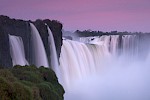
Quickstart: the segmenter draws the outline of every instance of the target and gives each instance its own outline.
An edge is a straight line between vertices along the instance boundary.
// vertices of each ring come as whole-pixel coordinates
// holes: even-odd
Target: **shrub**
[[[7,81],[7,80],[2,77],[0,77],[0,100],[13,100],[15,97],[14,92],[13,85]]]
[[[17,80],[11,72],[7,69],[0,69],[0,76],[3,77],[8,81],[13,82]]]
[[[51,69],[45,68],[43,67],[37,68],[34,66],[24,66],[16,65],[16,66],[10,69],[0,69],[0,100],[63,100],[64,89],[63,88],[58,82],[56,75]]]
[[[40,96],[40,92],[38,87],[32,87],[32,91],[33,99],[36,100],[42,100],[42,98]]]
[[[15,100],[32,100],[33,99],[31,91],[32,90],[28,89],[30,88],[18,82],[15,82],[13,85],[15,91],[14,95],[15,93]]]
[[[43,100],[60,100],[59,97],[60,96],[56,94],[58,93],[54,93],[56,92],[52,90],[48,84],[44,83],[41,83],[37,85],[40,91],[40,96],[41,96]]]
[[[39,70],[42,76],[44,81],[51,82],[55,81],[58,82],[56,75],[53,70],[46,68],[42,66],[39,68]]]
[[[32,66],[16,66],[11,70],[15,77],[16,77],[20,80],[24,80],[29,81],[35,83],[37,83],[42,82],[42,78],[40,73],[37,69],[36,67]]]

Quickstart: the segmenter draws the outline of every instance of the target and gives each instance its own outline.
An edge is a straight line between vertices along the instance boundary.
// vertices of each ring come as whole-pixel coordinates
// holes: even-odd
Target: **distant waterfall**
[[[60,69],[63,74],[63,79],[66,85],[71,84],[72,80],[77,79],[79,79],[86,75],[91,73],[95,73],[96,71],[100,71],[104,65],[105,64],[109,62],[109,60],[122,58],[125,62],[126,61],[130,62],[135,60],[136,59],[140,59],[139,57],[139,53],[143,54],[138,50],[141,48],[139,44],[138,45],[139,39],[139,37],[134,35],[125,35],[121,37],[121,40],[119,40],[119,35],[102,35],[104,36],[96,37],[82,37],[79,42],[65,39],[63,41],[63,45],[61,50],[60,61]],[[119,51],[120,53],[120,54],[118,53]]]
[[[32,48],[31,47],[32,51],[32,63],[36,65],[38,67],[42,66],[49,67],[49,66],[48,62],[47,57],[43,43],[39,33],[35,26],[31,23],[30,22],[31,30],[31,34]]]
[[[49,36],[48,39],[50,46],[50,51],[51,65],[52,69],[57,72],[58,71],[58,67],[59,67],[57,55],[56,50],[55,43],[52,32],[51,31],[49,27],[47,26]]]
[[[124,35],[122,38],[122,55],[123,55],[128,58],[128,59],[133,60],[137,58],[138,58],[140,52],[139,51],[140,47],[141,48],[139,44],[139,38],[135,35]],[[142,55],[142,52],[141,53]]]
[[[65,96],[65,100],[144,100],[149,100],[150,98],[149,93],[150,95],[150,78],[149,80],[150,72],[150,47],[148,44],[150,41],[146,36],[138,35],[104,35],[99,37],[82,37],[79,42],[65,39],[64,38],[62,47],[59,62],[60,60],[60,68],[62,75],[63,85],[66,91]]]
[[[9,35],[9,39],[10,49],[10,53],[12,58],[13,66],[16,65],[28,65],[28,63],[26,59],[25,60],[25,55],[23,42],[21,37],[17,36]]]

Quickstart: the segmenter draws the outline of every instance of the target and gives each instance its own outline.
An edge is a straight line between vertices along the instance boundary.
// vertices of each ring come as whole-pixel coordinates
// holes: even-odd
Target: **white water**
[[[50,48],[50,52],[51,50],[50,54],[51,62],[52,69],[56,72],[58,72],[58,67],[59,67],[57,55],[56,50],[55,44],[54,40],[53,35],[49,27],[47,26],[49,37],[48,37]]]
[[[42,66],[49,67],[49,66],[48,62],[47,57],[43,43],[43,42],[38,31],[35,26],[31,23],[30,22],[31,30],[31,34],[32,48],[32,60],[33,62],[32,63],[36,65],[38,67]]]
[[[60,57],[60,64],[62,75],[63,82],[62,82],[66,92],[65,95],[65,100],[150,100],[150,64],[150,60],[148,55],[145,61],[141,59],[140,58],[139,53],[143,53],[139,51],[138,41],[134,41],[136,36],[123,36],[122,50],[121,55],[118,55],[118,36],[102,36],[102,37],[94,39],[95,40],[88,41],[88,44],[83,43],[69,40],[63,40],[63,44]],[[110,40],[111,37],[111,42]]]
[[[10,49],[10,54],[12,59],[13,65],[13,66],[16,65],[28,65],[28,63],[26,59],[25,60],[25,55],[23,42],[21,37],[12,35],[9,35],[9,39]]]

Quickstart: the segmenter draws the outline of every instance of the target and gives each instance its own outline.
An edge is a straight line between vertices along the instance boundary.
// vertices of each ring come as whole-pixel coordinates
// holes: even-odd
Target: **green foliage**
[[[11,84],[6,80],[2,77],[0,77],[0,100],[12,100],[15,96],[14,97],[14,92],[13,85]]]
[[[42,66],[39,68],[39,70],[40,72],[44,81],[51,82],[56,81],[57,83],[57,78],[53,70],[46,68]]]
[[[36,87],[32,87],[32,90],[33,100],[43,100],[40,95],[40,92],[39,88],[35,86]]]
[[[32,95],[30,90],[29,89],[29,88],[22,84],[18,82],[16,82],[12,83],[1,77],[0,78],[0,100],[32,100]]]
[[[42,83],[38,84],[38,85],[40,92],[40,96],[45,100],[50,100],[48,99],[55,100],[60,100],[59,97],[59,96],[53,89],[53,87],[51,87],[47,84],[45,83]]]
[[[21,66],[17,65],[10,69],[0,69],[0,100],[63,100],[64,89],[63,88],[58,82],[57,78],[54,72],[50,69],[42,67],[38,68],[33,65],[31,66]]]
[[[52,82],[51,84],[53,85],[53,89],[55,89],[56,93],[60,95],[59,98],[59,100],[63,100],[63,95],[65,92],[62,86],[63,85],[61,85],[57,82]]]
[[[13,85],[15,93],[14,92],[15,96],[15,100],[32,100],[32,98],[33,98],[31,93],[32,93],[30,89],[28,88],[30,87],[28,87],[23,84],[19,82],[14,82]]]
[[[17,80],[14,76],[9,70],[5,69],[0,69],[0,76],[6,79],[7,81],[14,82]]]

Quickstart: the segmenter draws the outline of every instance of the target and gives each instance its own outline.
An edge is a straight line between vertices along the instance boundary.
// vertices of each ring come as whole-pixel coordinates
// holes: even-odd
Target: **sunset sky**
[[[136,32],[134,31],[150,32],[150,0],[0,0],[0,15],[6,15],[11,17],[12,18],[22,19],[26,20],[45,19],[45,18],[58,20],[63,23],[65,31],[66,30],[68,30],[73,31],[78,29],[81,30],[89,29],[93,30],[108,31],[112,31],[116,30],[121,31],[127,31]]]

